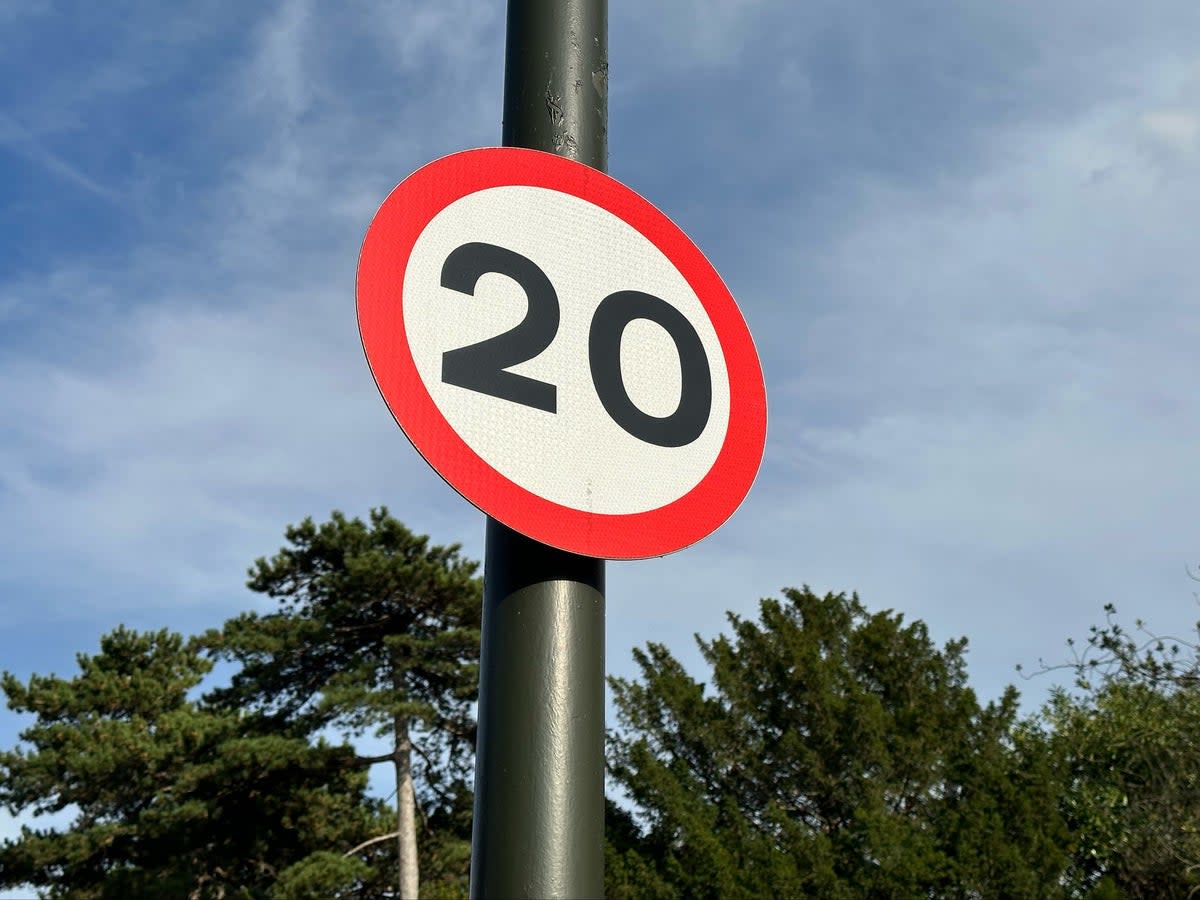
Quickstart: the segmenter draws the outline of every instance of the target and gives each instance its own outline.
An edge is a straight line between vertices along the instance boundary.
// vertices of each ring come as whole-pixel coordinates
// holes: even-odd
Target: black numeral
[[[528,258],[507,249],[486,243],[472,242],[460,246],[447,257],[441,272],[441,285],[473,297],[478,280],[483,274],[494,273],[508,276],[521,287],[528,300],[528,309],[522,321],[508,331],[472,345],[444,352],[442,362],[442,380],[446,383],[549,412],[556,412],[556,386],[505,370],[535,357],[548,347],[556,335],[560,317],[559,304],[553,287],[544,272]]]
[[[589,359],[592,378],[599,399],[613,420],[630,434],[644,441],[666,447],[680,447],[695,441],[704,431],[710,415],[712,395],[711,375],[706,355],[697,332],[681,312],[660,298],[638,291],[628,290],[614,293],[605,298],[596,309],[589,332]],[[620,359],[621,341],[626,326],[635,319],[648,319],[664,328],[676,346],[681,366],[681,395],[676,411],[665,417],[652,416],[639,409],[630,399],[623,380]]]

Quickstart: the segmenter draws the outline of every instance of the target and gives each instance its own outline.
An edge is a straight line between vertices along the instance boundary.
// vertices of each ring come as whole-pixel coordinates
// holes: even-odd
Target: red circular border
[[[483,148],[456,153],[427,164],[400,183],[381,205],[364,238],[357,275],[357,315],[363,347],[378,388],[396,421],[425,460],[456,490],[482,511],[534,540],[586,556],[620,559],[660,556],[688,546],[716,530],[740,505],[756,476],[766,442],[766,396],[760,363],[751,337],[736,303],[713,267],[681,229],[636,192],[598,170],[550,153],[518,148]],[[689,493],[660,508],[632,514],[607,514],[582,511],[549,501],[518,485],[490,466],[457,434],[434,403],[416,369],[404,327],[402,287],[410,254],[424,228],[442,209],[470,193],[506,185],[535,186],[574,195],[617,216],[651,241],[680,271],[709,315],[726,361],[730,392],[730,417],[724,443],[707,475]]]

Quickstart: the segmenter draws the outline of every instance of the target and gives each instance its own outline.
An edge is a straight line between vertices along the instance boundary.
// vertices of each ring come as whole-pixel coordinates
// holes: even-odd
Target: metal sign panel
[[[363,346],[376,383],[393,416],[421,455],[451,486],[485,513],[535,540],[586,556],[621,559],[658,556],[689,546],[718,528],[740,504],[756,476],[765,444],[766,404],[762,370],[749,332],[732,296],[706,258],[674,223],[634,191],[595,169],[552,154],[517,148],[489,148],[459,152],[426,165],[400,183],[382,204],[364,238],[358,270],[357,308]]]

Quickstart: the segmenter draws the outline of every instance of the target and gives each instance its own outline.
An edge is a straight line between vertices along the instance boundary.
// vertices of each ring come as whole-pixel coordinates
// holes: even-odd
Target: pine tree
[[[354,736],[370,732],[389,741],[388,753],[356,758],[360,768],[384,762],[394,767],[396,782],[396,843],[400,898],[416,898],[418,889],[417,818],[453,808],[464,789],[475,741],[471,706],[477,694],[481,586],[475,575],[477,564],[461,557],[458,546],[438,546],[411,532],[383,508],[371,511],[368,523],[336,512],[321,526],[308,519],[286,530],[287,546],[271,559],[258,559],[250,572],[249,588],[279,601],[279,610],[266,614],[246,613],[204,637],[214,655],[241,664],[229,688],[214,693],[210,699],[223,709],[248,709],[311,735],[331,726]]]
[[[187,698],[212,666],[177,633],[141,633],[119,628],[102,639],[98,655],[78,655],[80,673],[71,679],[33,675],[26,684],[6,672],[1,683],[11,709],[36,716],[17,749],[0,753],[0,800],[13,814],[70,813],[74,819],[67,828],[23,828],[21,836],[0,846],[0,886],[35,885],[52,898],[267,898],[278,875],[317,852],[356,844],[378,819],[377,805],[365,797],[365,775],[348,764],[353,750],[309,741],[280,730],[263,730],[236,712],[217,712]]]

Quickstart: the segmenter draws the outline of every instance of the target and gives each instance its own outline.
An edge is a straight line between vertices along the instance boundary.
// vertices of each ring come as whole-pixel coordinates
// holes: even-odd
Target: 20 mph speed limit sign
[[[358,318],[365,354],[384,401],[416,449],[449,484],[485,513],[535,540],[593,558],[637,558],[664,555],[704,538],[733,514],[754,481],[765,445],[766,405],[762,372],[752,340],[734,300],[709,262],[678,227],[635,192],[597,170],[555,155],[515,147],[464,151],[438,160],[409,175],[386,199],[366,232],[356,281]]]

